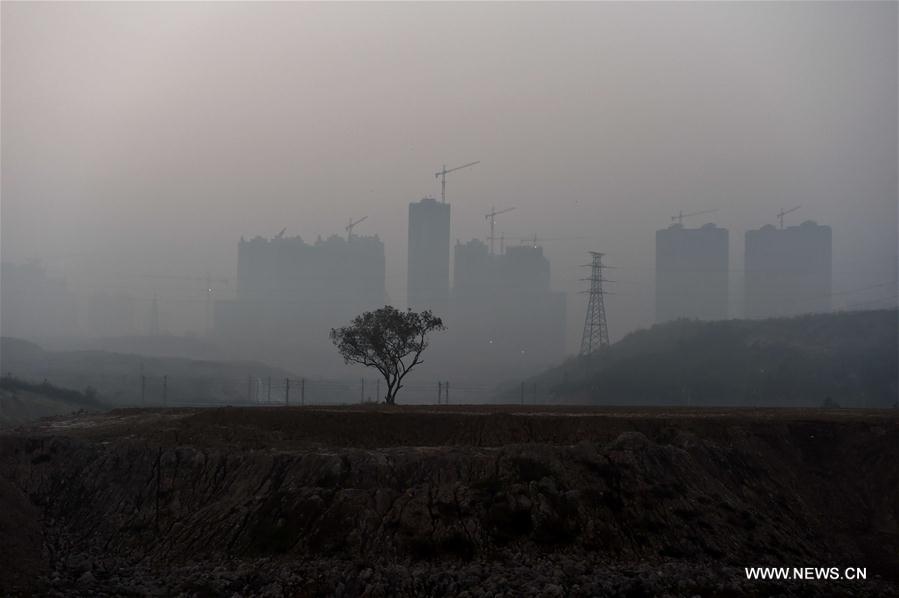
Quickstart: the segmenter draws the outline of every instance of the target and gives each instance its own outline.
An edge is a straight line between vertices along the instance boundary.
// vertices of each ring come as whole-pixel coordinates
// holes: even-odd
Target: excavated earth
[[[458,406],[439,408],[229,408],[198,410],[125,410],[54,418],[0,435],[0,595],[171,596],[862,596],[899,596],[899,415],[894,411],[598,409]],[[866,581],[759,581],[745,579],[744,566],[865,568]]]

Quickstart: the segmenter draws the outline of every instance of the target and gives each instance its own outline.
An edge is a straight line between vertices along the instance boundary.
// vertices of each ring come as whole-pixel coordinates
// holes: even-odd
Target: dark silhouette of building
[[[330,328],[342,325],[363,311],[382,307],[386,302],[384,245],[378,237],[350,235],[347,239],[334,235],[309,245],[299,237],[253,238],[239,242],[236,300],[216,302],[215,329],[219,337],[232,343],[238,341],[254,355],[267,358],[272,362],[298,368],[300,364],[314,366],[335,355],[327,336]]]
[[[429,309],[439,316],[444,316],[448,313],[450,257],[450,205],[431,198],[426,198],[409,204],[408,244],[407,306],[417,311]]]
[[[831,311],[832,233],[830,226],[819,225],[812,221],[807,221],[798,226],[779,228],[769,225],[756,230],[747,231],[745,235],[745,314],[749,319]]]
[[[729,235],[727,230],[710,223],[694,229],[684,228],[680,223],[656,232],[656,322],[662,322],[679,318],[710,319],[723,319],[728,317],[729,251]]]
[[[455,250],[453,295],[449,332],[456,359],[467,360],[464,369],[475,373],[480,370],[495,377],[515,376],[557,363],[565,357],[565,297],[563,293],[552,291],[550,285],[550,265],[540,246],[526,245],[507,248],[504,254],[491,255],[486,244],[477,239],[464,244],[457,242]]]

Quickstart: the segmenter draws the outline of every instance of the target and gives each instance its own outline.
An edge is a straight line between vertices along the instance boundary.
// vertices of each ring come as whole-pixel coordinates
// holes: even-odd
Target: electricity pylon
[[[613,282],[603,277],[603,270],[608,267],[603,265],[602,261],[603,253],[590,251],[592,258],[592,264],[584,265],[591,267],[591,274],[589,278],[582,279],[590,282],[590,290],[581,293],[588,293],[589,297],[580,351],[580,356],[587,356],[601,348],[609,345],[608,330],[604,302],[605,294],[603,287],[603,282]]]

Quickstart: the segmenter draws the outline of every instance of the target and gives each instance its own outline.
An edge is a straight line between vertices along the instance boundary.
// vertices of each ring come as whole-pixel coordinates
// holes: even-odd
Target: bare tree
[[[355,363],[377,369],[385,379],[388,391],[384,399],[386,404],[394,405],[397,392],[402,388],[402,381],[411,369],[422,362],[421,355],[428,345],[427,337],[430,332],[446,330],[442,320],[427,310],[422,312],[400,311],[390,305],[376,310],[365,312],[358,316],[347,326],[331,330],[330,337],[346,363]]]

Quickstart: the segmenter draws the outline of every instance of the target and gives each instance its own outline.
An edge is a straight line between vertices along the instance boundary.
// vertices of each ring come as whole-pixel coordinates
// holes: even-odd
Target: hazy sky
[[[652,320],[654,234],[677,212],[717,208],[714,221],[730,229],[734,286],[739,289],[744,230],[775,222],[778,209],[802,205],[787,223],[811,219],[833,226],[835,306],[894,297],[897,257],[897,6],[896,2],[496,4],[80,3],[2,3],[2,256],[5,261],[39,258],[85,292],[98,288],[125,288],[147,303],[161,281],[141,276],[165,274],[235,278],[239,236],[274,235],[283,227],[307,239],[342,231],[348,217],[369,216],[356,233],[379,233],[387,245],[388,293],[398,305],[405,301],[407,203],[440,192],[434,173],[441,164],[482,163],[447,177],[455,240],[487,235],[483,214],[493,205],[518,209],[498,218],[498,229],[508,236],[589,237],[545,243],[557,289],[569,291],[569,345],[577,346],[586,297],[575,294],[587,250],[602,250],[619,270],[607,309],[613,338]],[[183,284],[162,309],[176,331],[202,327],[202,303]],[[740,314],[739,293],[731,310]]]

